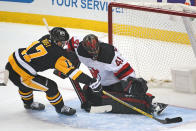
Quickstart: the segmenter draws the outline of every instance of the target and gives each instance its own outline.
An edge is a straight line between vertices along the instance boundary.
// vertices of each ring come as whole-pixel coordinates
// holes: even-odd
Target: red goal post
[[[159,8],[155,8],[144,6],[136,5],[132,4],[131,6],[131,4],[127,4],[121,3],[111,2],[108,6],[108,31],[109,41],[107,42],[112,43],[112,11],[113,13],[112,8],[115,7],[124,8],[134,10],[140,10],[149,12],[153,12],[165,14],[175,15],[180,16],[191,17],[196,18],[196,13],[192,14],[194,13],[178,12],[177,12],[173,10],[167,10]],[[164,3],[163,5],[165,5]]]
[[[155,79],[163,81],[171,80],[171,69],[178,66],[191,66],[196,65],[196,61],[195,57],[196,51],[196,41],[195,37],[196,27],[196,11],[195,7],[193,7],[181,4],[145,3],[141,2],[121,3],[111,2],[108,7],[108,40],[109,44],[112,44],[117,47],[125,58],[129,59],[128,60],[135,70],[138,77],[142,77],[148,80],[152,80]],[[112,10],[117,9],[121,9],[121,12],[117,13]]]

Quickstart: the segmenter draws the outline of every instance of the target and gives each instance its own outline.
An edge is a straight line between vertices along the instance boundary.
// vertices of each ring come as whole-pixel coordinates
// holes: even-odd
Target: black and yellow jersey
[[[26,48],[21,48],[14,52],[9,58],[9,62],[14,70],[20,75],[23,77],[24,73],[22,75],[20,72],[25,72],[31,76],[36,76],[37,72],[46,71],[44,70],[56,68],[58,70],[66,74],[71,78],[75,80],[82,72],[74,66],[77,60],[77,56],[70,52],[54,44],[50,39],[50,35],[46,35],[37,41],[36,41],[31,44]]]

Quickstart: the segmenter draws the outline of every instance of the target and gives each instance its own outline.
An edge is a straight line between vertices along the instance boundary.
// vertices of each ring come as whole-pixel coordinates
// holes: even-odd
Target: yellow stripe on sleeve
[[[82,71],[80,70],[71,78],[74,80],[79,76],[80,76],[81,73],[82,75]]]
[[[61,56],[56,62],[55,67],[56,69],[64,73],[65,74],[66,74],[72,69],[74,69],[74,67],[73,67],[71,62],[66,58],[63,56]]]

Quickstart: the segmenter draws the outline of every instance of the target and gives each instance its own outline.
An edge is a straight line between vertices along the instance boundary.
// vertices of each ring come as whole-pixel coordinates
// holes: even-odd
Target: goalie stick
[[[75,91],[76,91],[78,97],[81,103],[82,104],[86,102],[86,99],[82,90],[78,82],[75,81],[70,78],[69,78],[73,86]]]
[[[78,82],[75,81],[70,78],[69,78],[73,86],[75,91],[76,91],[77,95],[80,100],[81,104],[85,103],[86,101],[86,99],[82,90]],[[91,107],[89,112],[92,113],[99,113],[110,112],[112,109],[112,105],[104,105],[102,106],[91,106]]]
[[[157,118],[154,116],[145,112],[138,108],[136,108],[136,107],[129,104],[121,100],[116,97],[105,91],[101,91],[104,92],[102,93],[108,96],[114,100],[129,108],[134,110],[144,115],[157,121],[163,124],[168,124],[173,123],[182,122],[182,118],[181,117],[169,118],[165,118],[164,120]]]

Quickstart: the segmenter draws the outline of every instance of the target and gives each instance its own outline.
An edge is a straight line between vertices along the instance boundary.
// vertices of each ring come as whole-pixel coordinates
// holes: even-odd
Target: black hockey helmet
[[[68,33],[64,28],[60,27],[55,27],[51,30],[50,31],[51,40],[57,45],[58,42],[62,42],[62,47],[65,45],[66,41],[70,40],[69,39],[69,34]]]
[[[93,60],[96,60],[98,57],[100,47],[99,44],[98,37],[93,34],[90,34],[86,35],[83,39],[82,44],[84,48],[88,53],[90,55],[91,55]]]

